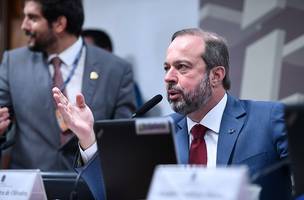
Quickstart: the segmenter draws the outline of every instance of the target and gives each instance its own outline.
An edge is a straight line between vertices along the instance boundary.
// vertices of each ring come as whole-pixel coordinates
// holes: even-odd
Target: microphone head
[[[152,99],[150,99],[147,103],[151,101],[155,102],[155,105],[159,103],[163,98],[161,94],[159,94],[155,95]]]
[[[162,95],[159,94],[155,96],[144,104],[133,114],[132,118],[140,116],[144,114],[156,105],[163,99]]]

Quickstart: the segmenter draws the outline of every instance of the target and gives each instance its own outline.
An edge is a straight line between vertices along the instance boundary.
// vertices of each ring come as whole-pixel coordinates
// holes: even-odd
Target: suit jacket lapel
[[[42,116],[41,120],[47,120],[50,124],[54,124],[57,126],[52,128],[52,130],[56,130],[56,132],[60,132],[60,128],[57,124],[57,120],[55,114],[55,105],[54,100],[52,94],[52,87],[53,85],[46,57],[40,53],[31,53],[32,59],[29,59],[31,63],[28,64],[31,69],[28,71],[35,74],[34,79],[34,85],[40,85],[33,90],[31,95],[38,96],[39,102],[34,102],[37,100],[32,100],[35,105],[41,108],[41,112],[47,113]],[[60,139],[59,134],[57,135],[49,134],[49,131],[40,131],[44,138],[45,137],[47,142],[52,144],[56,148]]]
[[[36,84],[34,85],[40,85],[40,87],[37,87],[36,90],[33,90],[34,93],[36,91],[39,96],[43,98],[45,98],[44,105],[46,109],[50,109],[54,110],[55,107],[53,99],[51,89],[52,91],[52,79],[49,70],[47,61],[45,57],[40,53],[34,53],[31,56],[34,58],[29,60],[33,60],[33,64],[32,62],[30,66],[32,68],[31,71],[35,73],[35,79]]]
[[[84,68],[82,91],[82,92],[85,97],[87,105],[91,105],[95,91],[98,81],[94,79],[91,79],[91,73],[98,73],[96,74],[100,76],[97,78],[101,78],[100,68],[98,68],[98,60],[97,60],[92,48],[91,46],[86,45],[86,54]]]
[[[219,136],[218,140],[217,151],[217,165],[227,165],[230,163],[232,154],[233,154],[233,150],[238,137],[243,126],[245,121],[245,111],[240,102],[228,94],[227,102],[226,107],[224,111],[221,123]]]
[[[175,136],[174,139],[176,147],[177,153],[177,159],[179,164],[188,164],[188,160],[189,154],[188,156],[189,148],[189,140],[187,127],[186,118],[184,117],[177,123]]]

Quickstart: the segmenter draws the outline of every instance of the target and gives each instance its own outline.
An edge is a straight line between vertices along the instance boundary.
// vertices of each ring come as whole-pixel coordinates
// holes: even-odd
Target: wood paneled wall
[[[26,39],[24,34],[21,30],[20,27],[22,22],[23,16],[23,0],[1,0],[0,3],[0,59],[2,55],[4,50],[11,49],[22,46],[26,43]]]

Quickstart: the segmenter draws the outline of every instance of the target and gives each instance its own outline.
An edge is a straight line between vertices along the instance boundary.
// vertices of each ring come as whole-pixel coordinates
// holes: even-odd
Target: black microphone
[[[156,105],[163,99],[162,95],[159,94],[155,96],[140,107],[132,116],[132,118],[138,117],[143,115],[144,114]]]

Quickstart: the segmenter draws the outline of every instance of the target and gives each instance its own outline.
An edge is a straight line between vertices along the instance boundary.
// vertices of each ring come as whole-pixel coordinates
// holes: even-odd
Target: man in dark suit
[[[69,99],[74,103],[76,94],[82,92],[87,101],[87,105],[91,108],[95,119],[129,118],[135,109],[135,99],[133,91],[133,80],[131,67],[127,62],[99,48],[85,44],[80,35],[84,19],[82,0],[64,0],[60,1],[48,0],[25,0],[24,17],[21,28],[28,37],[28,46],[5,52],[0,69],[0,123],[0,133],[4,132],[10,122],[10,117],[13,113],[16,125],[15,143],[11,151],[11,159],[10,168],[39,168],[44,171],[55,170],[72,170],[74,155],[78,148],[77,140],[72,132],[67,129],[54,103],[51,90],[54,85],[59,86]]]
[[[171,115],[176,125],[176,131],[174,138],[177,150],[177,155],[182,164],[202,164],[208,167],[235,165],[248,165],[250,175],[256,177],[254,182],[262,186],[261,199],[291,199],[291,183],[289,169],[283,167],[263,176],[257,174],[286,158],[288,154],[287,149],[287,140],[284,119],[284,108],[282,104],[271,102],[261,102],[236,99],[227,92],[230,88],[229,71],[229,56],[227,46],[223,38],[214,33],[204,31],[195,28],[193,29],[185,29],[177,32],[173,35],[171,43],[168,48],[164,66],[168,100],[175,113]],[[92,138],[91,141],[95,141],[92,127],[93,119],[81,118],[83,114],[90,115],[81,95],[79,98],[78,107],[73,107],[55,87],[53,96],[70,127],[77,132],[80,142],[86,144],[86,138]],[[97,198],[103,199],[104,190],[97,189],[96,184],[102,185],[102,176],[96,177],[91,170],[100,170],[98,158],[94,157],[87,164],[82,175]],[[83,112],[75,119],[70,111],[79,111],[80,107]],[[81,122],[82,126],[76,126]]]
[[[90,44],[95,45],[108,51],[112,53],[114,52],[114,50],[111,38],[110,37],[105,31],[97,29],[86,29],[82,31],[82,35],[87,44]],[[136,107],[138,108],[143,105],[143,100],[140,89],[137,83],[134,80],[134,90],[136,101]]]

